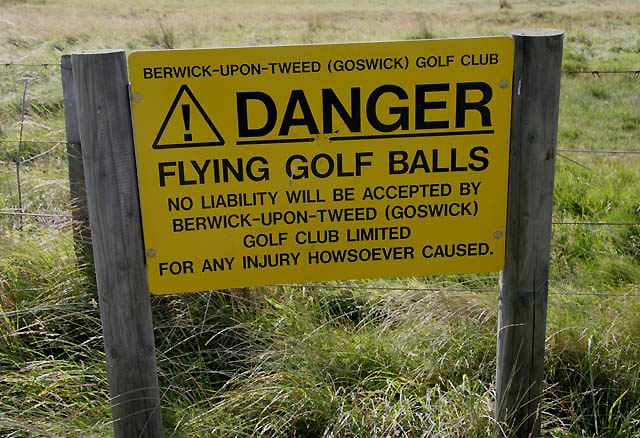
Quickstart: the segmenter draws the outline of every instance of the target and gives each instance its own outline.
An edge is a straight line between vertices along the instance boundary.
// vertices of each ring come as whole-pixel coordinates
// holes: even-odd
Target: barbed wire
[[[627,293],[605,292],[573,292],[565,291],[561,292],[557,291],[549,291],[548,294],[551,295],[556,295],[579,296],[593,296],[616,297],[640,297],[640,293]]]
[[[46,150],[40,153],[28,158],[21,161],[21,165],[26,163],[34,160],[51,152],[59,146],[59,144],[54,144],[53,146]]]
[[[413,291],[436,292],[452,292],[475,293],[498,293],[498,288],[472,288],[432,287],[400,287],[378,286],[350,285],[303,284],[276,284],[275,287],[287,287],[299,289],[309,288],[318,289],[351,289],[366,290],[389,291],[400,291],[409,292]],[[640,293],[630,293],[626,292],[622,293],[595,291],[566,291],[550,290],[547,294],[552,295],[585,296],[628,297],[640,297]]]
[[[61,67],[61,63],[22,63],[6,62],[0,62],[0,66],[2,66],[6,68],[11,67],[41,67],[47,69],[45,68],[52,67]]]
[[[558,157],[565,159],[589,171],[591,171],[593,170],[584,164],[578,161],[568,157],[565,155],[559,152],[557,153]]]
[[[478,288],[458,288],[436,287],[437,286],[429,287],[404,287],[382,286],[345,285],[310,284],[277,284],[273,286],[281,287],[308,288],[348,289],[372,290],[387,291],[430,291],[435,292],[439,291],[458,292],[479,292],[483,293],[488,292],[496,292],[498,289]]]
[[[24,83],[24,89],[22,98],[21,113],[21,119],[19,137],[17,156],[16,163],[16,175],[17,181],[18,199],[19,211],[23,212],[22,190],[20,169],[21,165],[21,156],[23,141],[23,136],[25,116],[25,107],[27,90],[29,82],[29,79],[26,79]],[[19,229],[22,229],[22,216],[19,216]]]
[[[560,152],[585,153],[610,154],[640,154],[640,150],[606,150],[580,149],[576,149],[558,148],[557,151]],[[65,140],[53,140],[31,139],[24,139],[22,141],[23,143],[46,144],[76,144],[76,143],[64,141]],[[19,143],[20,141],[21,140],[15,139],[0,138],[0,143]]]
[[[576,225],[599,226],[640,226],[640,222],[593,222],[585,221],[561,222],[553,221],[551,225]],[[17,216],[21,215],[28,216],[40,216],[63,217],[72,217],[69,215],[63,215],[44,213],[22,213],[18,211],[13,211],[9,212],[5,211],[0,211],[0,216],[1,214],[8,215],[13,215]]]
[[[0,139],[0,143],[17,143],[21,142],[23,143],[46,144],[74,144],[71,142],[69,142],[61,140],[46,140],[34,139],[28,140],[24,139],[20,140],[6,139]]]
[[[635,76],[640,76],[640,69],[612,70],[598,70],[600,69],[573,70],[563,69],[561,73],[570,74],[589,74],[595,77],[599,77],[602,74],[631,74]],[[62,63],[24,63],[8,61],[1,61],[0,65],[6,68],[11,67],[38,67],[43,68],[56,67],[60,68]]]
[[[603,226],[640,226],[640,222],[552,222],[552,225],[582,225]]]
[[[73,144],[68,142],[60,141],[53,141],[49,142],[45,142],[42,144],[54,144],[46,150],[35,155],[20,161],[19,162],[20,165],[27,163],[50,153],[55,150],[58,146],[62,145],[66,145]],[[6,161],[0,160],[0,164],[12,164],[17,165],[19,161],[15,160]],[[23,140],[22,143],[26,143]],[[18,143],[18,141],[15,142]]]
[[[597,150],[575,149],[570,149],[558,148],[557,151],[559,152],[582,153],[610,154],[635,154],[640,155],[640,150]]]
[[[640,150],[603,150],[581,149],[576,149],[558,148],[559,156],[562,158],[572,162],[588,170],[592,170],[592,169],[580,162],[559,153],[561,152],[575,153],[612,154],[619,154],[640,155]],[[0,143],[12,143],[49,144],[53,144],[54,146],[46,151],[24,160],[20,163],[25,163],[33,160],[54,150],[56,146],[63,144],[68,145],[77,145],[77,143],[60,140],[50,140],[32,139],[28,140],[24,139],[20,140],[16,140],[3,138],[4,139],[0,139]],[[0,161],[0,164],[16,163],[16,161]]]
[[[640,70],[562,70],[562,73],[567,74],[589,74],[599,79],[601,74],[631,74],[635,77],[640,77]]]
[[[37,217],[53,217],[68,218],[72,218],[72,216],[70,215],[57,214],[49,213],[33,213],[14,211],[0,211],[0,215],[23,216],[25,216],[30,217],[28,216]]]

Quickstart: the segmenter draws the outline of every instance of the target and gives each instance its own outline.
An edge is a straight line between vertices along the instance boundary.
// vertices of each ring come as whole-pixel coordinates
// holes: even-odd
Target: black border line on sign
[[[435,132],[419,133],[393,134],[379,134],[371,135],[349,136],[334,136],[329,138],[330,141],[362,140],[371,139],[402,138],[422,137],[441,136],[477,135],[484,134],[493,134],[495,130],[476,130],[474,131]]]
[[[262,140],[240,140],[235,143],[238,145],[242,145],[265,144],[289,143],[311,142],[315,141],[315,138],[295,138],[291,139],[284,139]]]
[[[223,138],[187,85],[183,84],[180,88],[170,108],[152,145],[153,149],[183,148],[209,146],[221,146],[225,144],[225,142]],[[204,119],[210,128],[219,139],[217,142],[203,142],[190,144],[186,143],[160,145],[158,143],[177,105],[184,92],[189,96]]]
[[[442,132],[413,133],[399,134],[377,134],[369,135],[347,136],[335,136],[329,137],[329,141],[367,140],[402,138],[436,137],[447,136],[481,135],[488,134],[494,134],[495,130],[491,129],[489,130],[457,131],[451,132],[446,131]],[[286,143],[315,142],[316,138],[311,137],[309,138],[277,139],[267,140],[238,140],[235,145],[279,144]]]

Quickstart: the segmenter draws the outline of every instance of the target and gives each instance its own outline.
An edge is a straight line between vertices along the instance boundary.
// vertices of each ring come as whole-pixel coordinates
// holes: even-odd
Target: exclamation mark
[[[189,131],[190,129],[190,105],[188,104],[183,104],[182,107],[182,112],[185,129],[185,131]],[[184,136],[184,141],[192,141],[192,134],[190,133],[185,133]]]

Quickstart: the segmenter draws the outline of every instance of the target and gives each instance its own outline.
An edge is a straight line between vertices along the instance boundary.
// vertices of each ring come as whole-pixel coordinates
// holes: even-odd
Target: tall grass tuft
[[[406,39],[410,40],[419,39],[432,39],[436,37],[433,31],[427,27],[427,26],[424,22],[418,29],[407,35]]]

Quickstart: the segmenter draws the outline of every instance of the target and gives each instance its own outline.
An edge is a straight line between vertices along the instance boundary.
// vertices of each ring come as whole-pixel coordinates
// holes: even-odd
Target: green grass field
[[[23,210],[62,216],[20,218],[0,213],[0,437],[112,437],[108,390],[94,280],[88,266],[77,266],[73,247],[65,145],[52,143],[24,143],[18,152],[23,92],[27,83],[23,138],[55,142],[65,140],[59,66],[61,54],[105,48],[143,49],[152,48],[207,47],[412,39],[505,34],[522,27],[550,27],[566,29],[563,64],[566,71],[640,70],[640,3],[636,0],[508,0],[508,8],[499,8],[499,0],[409,1],[245,2],[146,0],[105,2],[69,0],[0,0],[0,212],[14,212],[19,202],[15,160],[34,158],[20,166]],[[302,286],[276,286],[152,298],[165,434],[172,437],[255,436],[310,437],[482,437],[491,435],[495,384],[497,305],[497,274],[484,274],[322,283]],[[543,437],[640,437],[640,226],[553,225],[550,291],[548,315]],[[558,145],[562,149],[640,151],[640,77],[633,74],[563,74]],[[561,153],[557,159],[554,222],[640,222],[640,155]],[[569,295],[565,292],[605,292],[612,295]]]

